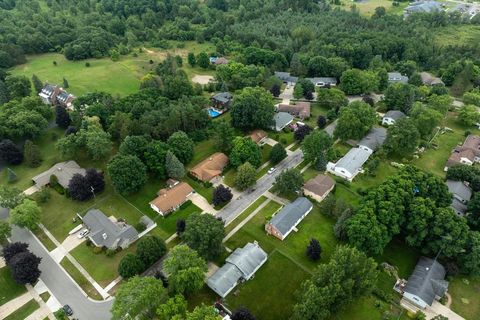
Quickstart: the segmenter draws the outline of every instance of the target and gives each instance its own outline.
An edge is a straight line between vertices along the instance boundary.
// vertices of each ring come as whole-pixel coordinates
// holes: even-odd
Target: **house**
[[[463,182],[459,181],[447,180],[446,183],[449,191],[453,196],[452,200],[451,207],[455,212],[458,215],[462,216],[466,214],[467,210],[467,204],[470,200],[472,196],[472,191],[468,185]]]
[[[408,83],[409,79],[407,76],[405,76],[398,72],[388,72],[388,82],[391,83]]]
[[[433,1],[429,0],[427,1],[420,1],[414,2],[404,9],[404,13],[406,17],[407,16],[413,13],[429,13],[438,12],[443,10],[442,5],[442,4],[436,1]]]
[[[211,182],[217,178],[222,174],[223,170],[228,164],[229,160],[227,156],[223,153],[218,152],[213,154],[208,158],[204,160],[191,169],[190,172],[191,175],[199,180],[206,182]]]
[[[231,105],[233,97],[229,92],[222,92],[216,94],[211,97],[211,100],[215,108],[222,109],[228,109]]]
[[[90,209],[82,219],[84,226],[90,231],[88,237],[96,247],[105,247],[109,249],[126,248],[138,239],[138,231],[133,227],[123,222],[116,221],[108,217],[101,211],[97,209]]]
[[[291,76],[289,72],[274,72],[274,76],[278,79],[287,84],[294,84],[298,81],[298,77],[292,76]]]
[[[439,300],[444,296],[448,289],[448,283],[445,279],[446,272],[444,267],[435,260],[421,256],[418,262],[406,285],[403,289],[403,296],[406,300],[423,309],[429,306],[431,306],[434,300]]]
[[[188,200],[188,198],[194,191],[190,185],[184,182],[180,182],[168,188],[161,189],[158,193],[158,197],[153,200],[149,203],[151,208],[159,214],[165,216],[172,212],[176,211],[180,206]]]
[[[76,97],[63,90],[57,95],[56,100],[56,104],[65,108],[69,109],[73,109],[73,105],[72,104],[75,98]]]
[[[317,87],[332,87],[337,85],[337,79],[332,77],[316,77],[312,78],[305,78],[310,81]]]
[[[221,65],[228,64],[229,62],[229,60],[223,57],[216,58],[214,62],[210,62],[213,63],[215,65]]]
[[[59,87],[55,85],[50,85],[47,82],[38,95],[42,100],[44,104],[48,104],[50,105],[54,104],[56,96],[60,93],[60,89]]]
[[[327,197],[329,193],[333,190],[335,186],[335,182],[329,175],[320,174],[315,177],[309,180],[304,184],[303,189],[303,194],[312,198],[318,202],[320,202]]]
[[[349,181],[353,180],[357,174],[361,172],[363,164],[367,161],[371,153],[363,148],[351,148],[345,156],[340,159],[336,164],[332,163],[331,162],[327,164],[327,170],[331,173],[335,175],[339,176]]]
[[[358,147],[363,149],[370,153],[371,154],[383,145],[387,137],[387,131],[385,128],[381,127],[373,127],[367,134],[358,144]]]
[[[295,105],[283,104],[279,104],[276,108],[277,112],[284,112],[288,113],[293,116],[299,118],[303,120],[309,118],[311,113],[310,114],[311,107],[310,102],[296,102],[296,104]]]
[[[469,135],[464,142],[463,145],[454,149],[451,154],[447,161],[444,171],[447,171],[449,167],[462,164],[471,166],[475,163],[480,161],[480,136],[473,135]]]
[[[67,189],[70,181],[75,174],[86,175],[86,170],[82,168],[74,161],[67,161],[58,163],[53,166],[48,170],[32,178],[34,183],[37,188],[42,188],[50,183],[50,178],[53,174],[56,176],[60,185],[65,189]]]
[[[263,130],[257,129],[252,132],[249,137],[251,138],[253,142],[254,142],[258,145],[263,145],[268,137],[268,134]]]
[[[440,78],[436,77],[431,74],[427,72],[421,72],[420,75],[422,82],[424,85],[431,86],[440,85],[444,85],[444,83]]]
[[[391,125],[395,124],[396,121],[402,118],[406,117],[406,116],[402,111],[396,110],[390,110],[383,116],[382,121],[382,125]]]
[[[283,240],[294,230],[296,230],[296,226],[306,217],[313,207],[312,203],[308,199],[304,197],[299,197],[293,202],[286,205],[276,214],[273,217],[265,226],[266,234],[272,235],[276,237],[281,240]]]
[[[276,112],[274,116],[274,126],[272,126],[272,129],[275,129],[276,131],[280,131],[282,130],[291,123],[293,122],[294,117],[288,113],[284,112]]]
[[[221,297],[224,298],[233,290],[238,283],[251,279],[260,267],[266,262],[268,257],[265,251],[259,246],[257,242],[252,243],[248,243],[242,248],[238,248],[226,259],[226,263],[211,276],[207,281],[207,285]]]

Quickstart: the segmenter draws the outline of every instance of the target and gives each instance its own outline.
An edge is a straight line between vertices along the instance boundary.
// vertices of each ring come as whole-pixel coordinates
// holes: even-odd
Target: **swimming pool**
[[[221,113],[212,108],[209,108],[208,110],[207,108],[209,116],[212,118],[219,117],[217,116],[221,115]]]

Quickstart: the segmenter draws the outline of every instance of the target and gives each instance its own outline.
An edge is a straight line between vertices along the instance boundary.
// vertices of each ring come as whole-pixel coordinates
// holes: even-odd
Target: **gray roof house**
[[[337,79],[333,77],[315,77],[313,78],[307,78],[307,80],[311,81],[315,86],[319,87],[332,86],[336,86],[337,84]]]
[[[282,130],[293,121],[294,117],[288,113],[286,112],[276,112],[274,116],[274,121],[275,123],[273,127],[276,131],[280,131]]]
[[[397,110],[391,110],[386,113],[385,114],[382,119],[382,125],[392,125],[398,120],[407,116],[401,111]]]
[[[211,101],[213,102],[216,107],[229,107],[232,101],[233,97],[231,93],[227,92],[221,92],[216,94],[211,97]]]
[[[447,180],[446,184],[450,192],[453,196],[451,207],[457,214],[463,216],[467,211],[467,204],[470,200],[472,196],[472,191],[469,186],[468,186],[463,182],[459,181]]]
[[[281,240],[284,240],[308,214],[312,210],[313,206],[311,202],[307,198],[303,197],[298,197],[294,202],[290,203],[285,206],[276,214],[273,217],[265,226],[265,229],[267,233],[276,237]]]
[[[405,76],[398,72],[388,72],[388,82],[391,83],[408,83],[409,79],[408,76]]]
[[[385,128],[381,127],[373,127],[367,134],[358,144],[358,147],[363,149],[371,153],[375,151],[383,145],[387,137],[387,131]]]
[[[252,243],[248,243],[242,248],[238,248],[226,259],[226,263],[211,276],[207,281],[207,285],[220,296],[224,298],[231,292],[240,281],[251,279],[259,268],[265,263],[268,257],[265,251],[259,246],[257,242]]]
[[[59,184],[66,189],[72,177],[76,174],[86,175],[86,170],[82,168],[74,161],[67,161],[58,163],[53,166],[48,170],[32,178],[33,181],[38,188],[44,187],[45,185],[49,184],[51,175],[56,175]]]
[[[418,1],[413,3],[404,9],[405,15],[408,15],[414,13],[430,13],[437,12],[442,10],[442,4],[436,1],[432,1],[428,0],[430,1]]]
[[[421,257],[418,262],[405,287],[403,290],[403,297],[412,303],[422,308],[426,308],[427,306],[431,306],[434,300],[438,300],[444,296],[448,289],[448,283],[445,279],[446,272],[443,266],[435,260],[425,257]]]
[[[274,76],[283,82],[288,83],[295,83],[298,81],[298,77],[292,76],[291,76],[289,72],[276,72],[278,71],[274,72]]]
[[[108,217],[101,211],[97,209],[90,209],[82,219],[84,225],[90,232],[88,237],[96,247],[107,247],[108,249],[125,248],[138,239],[138,232],[134,227],[123,222],[114,221]]]
[[[332,163],[327,163],[327,170],[331,173],[335,175],[339,176],[351,182],[355,177],[362,169],[363,164],[367,161],[371,153],[362,148],[351,148],[345,156],[340,159],[336,164]]]

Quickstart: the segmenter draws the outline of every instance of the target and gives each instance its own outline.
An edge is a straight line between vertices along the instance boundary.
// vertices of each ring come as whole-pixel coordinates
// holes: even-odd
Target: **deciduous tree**
[[[339,89],[333,88],[329,89],[319,88],[318,93],[317,99],[319,106],[329,109],[337,110],[344,106],[348,105],[348,100],[344,92]]]
[[[218,206],[225,203],[229,202],[232,199],[233,195],[230,189],[230,188],[223,186],[225,185],[220,184],[214,189],[213,194],[213,202],[214,206]]]
[[[24,199],[23,202],[11,210],[10,215],[10,222],[20,227],[27,228],[31,230],[35,230],[40,220],[41,209],[34,200]]]
[[[306,125],[301,125],[295,130],[294,135],[295,140],[299,141],[303,141],[303,140],[312,130],[312,128],[310,126]]]
[[[269,155],[269,159],[272,164],[275,165],[279,163],[284,159],[287,157],[287,153],[285,149],[281,143],[278,143],[274,145],[270,151]]]
[[[256,319],[250,311],[245,307],[240,307],[233,312],[232,316],[232,320],[256,320]]]
[[[199,255],[208,261],[215,259],[220,255],[223,249],[222,242],[224,235],[224,225],[222,221],[218,220],[213,216],[209,214],[203,214],[195,213],[186,218],[186,228],[182,235],[182,240],[191,248],[197,251]]]
[[[41,163],[42,160],[41,157],[40,151],[37,145],[36,145],[30,140],[26,140],[24,146],[24,159],[26,164],[30,167],[35,168],[33,167],[38,167]]]
[[[330,149],[333,143],[332,138],[324,131],[316,130],[306,136],[302,143],[301,148],[303,152],[305,161],[311,162],[315,162],[321,155],[326,153],[328,149]]]
[[[403,118],[398,120],[397,120],[395,124],[389,127],[387,131],[387,136],[384,147],[389,153],[393,153],[398,155],[405,156],[413,153],[418,145],[420,138],[420,134],[413,119],[407,118]]]
[[[29,95],[30,95],[31,91],[31,83],[29,79],[27,77],[23,76],[18,76],[10,75],[5,78],[5,84],[9,93],[9,97],[12,99],[20,99]]]
[[[409,84],[401,83],[395,83],[397,84],[392,84],[386,89],[384,98],[385,104],[389,110],[399,110],[405,113],[405,114],[409,114],[411,108],[415,100],[415,87]]]
[[[256,171],[254,167],[248,162],[246,162],[238,167],[234,182],[235,186],[238,190],[243,191],[252,186],[256,183]]]
[[[182,295],[176,295],[170,298],[164,303],[160,305],[157,309],[157,314],[159,319],[166,320],[170,320],[175,319],[179,316],[182,320],[187,311],[187,302]]]
[[[11,232],[11,228],[8,222],[4,220],[0,220],[0,245],[3,245],[6,241],[9,236],[10,238]]]
[[[23,154],[21,150],[10,140],[9,139],[5,139],[0,142],[0,158],[9,164],[16,165],[20,164],[23,160]]]
[[[246,162],[248,162],[252,165],[256,167],[260,166],[262,159],[261,152],[259,146],[248,137],[236,137],[233,142],[233,147],[229,158],[232,166],[237,167],[241,165]]]
[[[73,176],[69,182],[68,188],[71,198],[78,201],[85,201],[90,199],[94,196],[93,195],[90,184],[84,175],[78,173]]]
[[[297,191],[303,186],[303,177],[298,169],[288,169],[283,171],[276,177],[274,186],[276,191],[283,195],[285,195]]]
[[[356,101],[349,104],[348,106],[341,109],[337,125],[334,132],[334,135],[344,141],[351,139],[360,139],[364,137],[366,133],[370,130],[375,123],[377,118],[375,111],[367,103]]]
[[[204,69],[207,69],[210,65],[209,57],[208,57],[207,53],[203,52],[202,52],[198,54],[196,58],[197,59],[196,63],[197,61],[198,66]]]
[[[109,163],[107,167],[108,174],[110,175],[113,185],[117,192],[126,195],[133,193],[139,190],[147,180],[146,167],[137,157],[129,155],[126,156],[122,155],[116,155]]]
[[[24,285],[28,283],[33,284],[37,281],[40,276],[41,272],[39,269],[39,265],[41,261],[41,259],[29,251],[27,251],[18,253],[10,259],[9,263],[9,267],[11,271],[12,277],[16,283]]]
[[[473,126],[475,125],[479,122],[480,118],[480,114],[477,110],[477,107],[473,105],[466,105],[462,107],[461,107],[458,113],[458,118],[460,122],[468,126]]]
[[[145,270],[145,265],[140,258],[136,255],[132,253],[127,253],[121,260],[118,267],[118,272],[123,278],[127,278],[127,279],[140,274],[141,273]]]
[[[319,129],[323,129],[325,127],[327,123],[327,118],[326,120],[325,116],[321,115],[319,117],[318,115],[317,121],[317,125]]]
[[[0,207],[13,209],[17,206],[22,203],[25,198],[25,194],[20,190],[14,187],[0,186]]]
[[[3,256],[5,260],[7,266],[9,266],[11,261],[14,256],[20,253],[29,251],[28,250],[28,246],[30,246],[26,243],[18,242],[14,242],[12,243],[8,243],[3,246]]]
[[[273,99],[270,93],[259,87],[254,88],[249,87],[242,89],[241,93],[236,95],[233,104],[231,112],[232,118],[232,124],[234,127],[246,130],[250,130],[260,128],[265,129],[269,129],[273,123],[274,112],[274,106]]]
[[[165,165],[166,155],[168,149],[168,145],[161,141],[153,140],[147,147],[144,153],[145,163],[149,171],[153,173],[158,178],[162,179],[166,177],[166,169]]]
[[[189,163],[192,159],[194,154],[194,143],[190,137],[186,133],[182,131],[177,131],[170,136],[167,141],[169,148],[182,163],[185,164]]]
[[[215,145],[218,150],[227,154],[229,154],[232,148],[235,134],[234,135],[234,130],[230,125],[230,124],[225,121],[220,121],[214,124],[214,129],[213,138],[215,142]]]
[[[138,242],[136,254],[138,258],[142,261],[145,267],[149,267],[158,260],[165,255],[167,251],[165,243],[162,239],[156,236],[152,235],[148,235],[141,238]]]

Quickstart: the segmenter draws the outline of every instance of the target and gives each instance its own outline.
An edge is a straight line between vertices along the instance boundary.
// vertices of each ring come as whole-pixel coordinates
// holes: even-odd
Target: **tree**
[[[136,254],[138,258],[142,261],[145,267],[149,267],[150,266],[166,254],[167,251],[165,243],[162,239],[156,236],[152,235],[148,235],[143,237],[138,241]]]
[[[356,95],[360,94],[369,93],[378,89],[378,84],[379,80],[377,74],[371,71],[364,71],[357,69],[350,69],[343,72],[340,81],[340,87],[346,94],[351,95]]]
[[[37,145],[36,145],[30,140],[26,140],[24,146],[24,159],[26,164],[30,167],[35,168],[33,167],[38,167],[41,163],[42,161],[40,151]]]
[[[191,52],[189,52],[188,55],[187,59],[190,66],[193,67],[195,66],[197,61],[196,60],[195,54]]]
[[[218,220],[213,216],[209,214],[203,214],[195,213],[186,218],[186,228],[182,235],[182,240],[191,248],[197,251],[199,255],[208,261],[213,260],[219,256],[223,250],[222,242],[224,235],[224,225],[222,221]]]
[[[23,160],[23,155],[22,151],[10,140],[6,139],[0,142],[0,159],[3,160],[9,164],[13,165],[17,165],[21,163]]]
[[[9,94],[6,86],[4,82],[0,78],[0,105],[2,105],[8,102],[9,100]]]
[[[42,259],[28,251],[18,253],[10,259],[9,263],[9,267],[11,271],[12,277],[16,283],[23,285],[28,283],[32,284],[36,282],[40,276],[41,272],[39,269],[39,265]]]
[[[259,167],[261,163],[262,159],[261,151],[258,145],[249,138],[251,137],[236,137],[233,142],[233,147],[229,157],[231,165],[235,167],[239,167],[242,163],[248,162],[255,167]]]
[[[307,247],[306,253],[307,257],[311,259],[313,261],[317,261],[320,259],[322,251],[322,249],[318,240],[313,238],[310,241],[309,245]]]
[[[384,98],[385,104],[389,110],[399,110],[405,113],[405,114],[409,114],[411,108],[415,100],[415,87],[409,84],[401,83],[395,83],[397,84],[392,84],[386,89]]]
[[[124,278],[130,278],[134,276],[138,275],[144,271],[145,269],[145,265],[140,258],[136,255],[132,253],[127,253],[121,260],[118,267],[118,273]]]
[[[168,275],[170,289],[174,292],[186,295],[194,293],[201,289],[204,284],[204,275],[207,270],[207,263],[199,256],[197,252],[186,245],[181,244],[174,247],[170,252],[163,264],[164,270]]]
[[[238,167],[237,170],[235,177],[234,185],[238,190],[243,191],[252,186],[256,183],[256,171],[254,167],[248,162],[246,162]]]
[[[10,75],[5,78],[5,84],[9,93],[10,98],[13,99],[20,99],[29,95],[30,95],[31,91],[31,83],[29,79],[27,77],[23,76],[18,76]]]
[[[35,230],[40,220],[41,209],[34,200],[24,199],[23,202],[11,210],[10,215],[10,222],[20,227],[27,228],[31,230]]]
[[[394,153],[403,156],[413,153],[418,145],[420,139],[420,135],[413,119],[407,118],[403,118],[396,121],[394,125],[390,126],[387,131],[387,136],[384,147],[390,153]]]
[[[94,160],[98,160],[106,158],[110,154],[112,147],[112,143],[110,134],[104,131],[100,126],[94,125],[89,125],[88,130],[81,130],[77,134],[79,143],[84,141],[84,146],[85,146],[90,157]]]
[[[18,242],[14,242],[12,243],[8,243],[3,246],[3,256],[5,260],[6,265],[9,266],[13,257],[20,253],[29,251],[28,250],[28,246],[30,246],[26,243]]]
[[[177,219],[176,224],[176,232],[179,236],[184,232],[186,227],[186,223],[185,219]]]
[[[10,238],[11,232],[11,228],[8,222],[3,220],[0,220],[0,245],[3,245],[6,241],[9,236]]]
[[[204,52],[202,52],[198,54],[196,58],[198,66],[204,69],[207,69],[210,65],[210,61],[208,55]]]
[[[13,209],[14,208],[21,204],[25,198],[25,194],[20,190],[14,187],[0,186],[0,207]]]
[[[304,90],[301,84],[297,83],[294,88],[293,95],[294,98],[297,99],[297,100],[302,98],[304,93]]]
[[[33,73],[31,80],[33,84],[34,89],[37,94],[41,92],[43,88],[43,84],[41,80],[34,74]]]
[[[317,121],[317,125],[319,129],[321,129],[325,128],[325,127],[327,123],[327,118],[326,120],[325,116],[321,115],[319,117],[318,115]]]
[[[114,187],[116,191],[123,195],[127,195],[136,192],[143,186],[147,179],[146,168],[144,164],[137,157],[129,155],[117,155],[107,164],[107,171],[111,178]]]
[[[194,142],[188,136],[185,132],[181,131],[177,131],[168,138],[167,143],[170,149],[177,158],[181,163],[185,164],[189,163],[192,159],[194,154]]]
[[[231,319],[234,320],[256,320],[256,319],[251,313],[248,309],[242,306],[243,307],[240,307],[236,310],[233,312],[232,317]]]
[[[299,141],[303,141],[303,140],[312,130],[312,128],[310,126],[306,125],[302,125],[297,127],[297,130],[295,130],[294,135],[295,140]]]
[[[232,123],[234,127],[246,130],[250,130],[259,128],[264,129],[270,129],[273,123],[273,119],[275,111],[273,99],[270,93],[259,87],[254,88],[249,87],[242,89],[241,93],[236,95],[231,109]]]
[[[165,164],[166,154],[168,149],[168,145],[163,142],[154,140],[148,145],[144,153],[145,163],[149,171],[153,173],[157,178],[164,179],[166,175],[166,169]]]
[[[96,170],[96,169],[92,168],[88,168],[86,171],[85,177],[88,183],[89,187],[93,188],[93,192],[96,194],[100,193],[104,190],[105,186],[105,183],[103,173]]]
[[[66,78],[63,78],[63,88],[65,89],[69,88],[69,84]]]
[[[287,157],[287,153],[285,149],[281,143],[278,143],[274,145],[270,151],[269,155],[269,159],[272,164],[275,165],[279,163],[284,159]]]
[[[167,171],[168,177],[178,180],[179,180],[185,176],[185,170],[184,166],[178,159],[171,151],[167,151],[165,161],[165,167]]]
[[[213,194],[213,202],[214,206],[218,206],[225,203],[229,202],[232,199],[233,195],[230,189],[230,188],[223,186],[225,185],[220,184],[214,189]]]
[[[281,86],[278,84],[273,84],[271,88],[270,89],[270,93],[275,97],[279,97],[279,96],[281,92]]]
[[[325,171],[327,168],[328,161],[325,153],[320,153],[316,160],[315,161],[314,166],[315,164],[315,169],[319,171]]]
[[[453,98],[450,95],[446,94],[441,95],[433,94],[428,98],[427,106],[439,112],[444,115],[446,114],[451,107],[453,102]]]
[[[119,151],[121,154],[128,155],[133,155],[137,157],[142,160],[144,159],[144,155],[147,148],[149,144],[149,140],[146,136],[128,135],[123,141],[120,146]]]
[[[157,307],[167,300],[167,292],[160,281],[152,277],[140,277],[136,276],[131,278],[120,287],[117,292],[111,310],[113,320],[120,320],[124,319],[126,314],[130,315],[130,317],[145,320],[154,318]]]
[[[479,107],[480,107],[480,89],[476,89],[469,92],[464,93],[462,99],[465,105],[473,105]]]
[[[476,231],[470,231],[468,236],[467,245],[464,253],[460,257],[459,262],[461,266],[463,271],[471,275],[477,276],[480,275],[480,232]]]
[[[216,148],[220,151],[224,153],[229,154],[232,148],[233,144],[234,136],[235,136],[234,129],[230,125],[230,124],[225,121],[220,121],[215,123],[213,131],[213,140],[214,138]]]
[[[414,119],[417,128],[422,138],[428,138],[432,132],[440,123],[442,119],[442,114],[435,110],[431,108],[426,107],[420,103],[415,103],[412,108],[410,114],[411,118]]]
[[[468,126],[473,126],[477,124],[480,120],[480,113],[477,111],[477,107],[473,105],[464,105],[466,106],[461,107],[458,114],[458,118],[460,122]]]
[[[348,100],[344,92],[338,89],[334,88],[329,89],[321,88],[318,90],[318,94],[317,99],[319,106],[329,109],[338,110],[342,107],[348,105]]]
[[[332,138],[324,131],[315,130],[305,138],[302,143],[301,148],[303,152],[305,160],[309,162],[315,162],[321,155],[326,153],[328,149],[330,149],[333,144]]]
[[[282,195],[286,195],[296,191],[300,190],[303,185],[303,177],[298,169],[293,168],[282,171],[276,178],[275,181],[275,190]]]
[[[334,135],[344,141],[351,139],[359,139],[363,138],[376,122],[377,117],[374,109],[364,102],[354,101],[347,106],[341,109],[337,125],[334,132]]]
[[[69,182],[68,187],[69,193],[72,199],[79,201],[85,201],[91,199],[93,195],[90,184],[84,175],[78,173],[73,176]]]
[[[217,311],[213,307],[209,305],[204,305],[203,302],[200,306],[196,306],[194,310],[192,312],[188,312],[186,316],[186,320],[217,320],[218,316]]]
[[[165,303],[160,305],[157,309],[157,314],[160,319],[165,320],[169,320],[176,319],[176,316],[181,318],[179,319],[183,319],[187,311],[187,302],[182,295],[176,295],[168,299]]]

